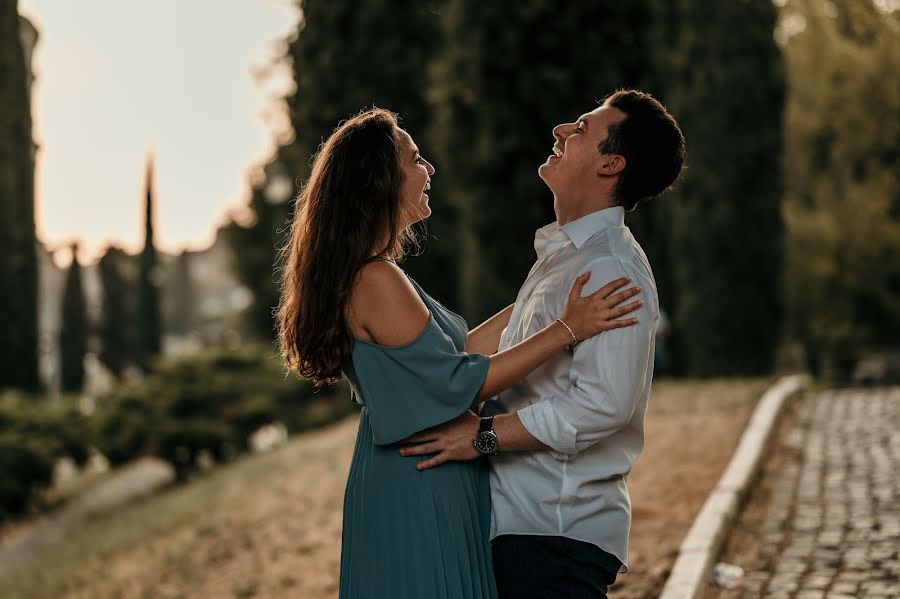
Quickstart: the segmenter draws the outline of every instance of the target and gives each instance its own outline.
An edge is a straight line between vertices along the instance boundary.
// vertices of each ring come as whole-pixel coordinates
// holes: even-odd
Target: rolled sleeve
[[[576,439],[578,430],[556,411],[549,401],[542,401],[520,410],[518,415],[523,425],[530,434],[543,444],[551,448],[550,454],[560,460],[567,460],[577,455]]]
[[[533,436],[551,449],[550,454],[561,460],[567,460],[628,425],[648,378],[647,369],[652,367],[652,346],[656,318],[655,299],[643,293],[644,306],[634,313],[639,320],[636,325],[604,332],[579,344],[574,353],[569,377],[570,385],[566,390],[522,409],[518,413],[523,425]],[[625,275],[615,262],[604,261],[591,266],[592,276],[583,294],[588,295],[611,280]]]

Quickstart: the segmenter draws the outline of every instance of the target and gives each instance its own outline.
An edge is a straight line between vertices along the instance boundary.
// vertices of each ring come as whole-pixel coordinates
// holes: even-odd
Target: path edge
[[[706,588],[712,568],[725,540],[725,532],[735,521],[743,499],[760,467],[766,452],[766,447],[782,412],[790,399],[811,387],[812,379],[808,374],[796,374],[782,377],[764,393],[757,405],[733,455],[724,473],[702,507],[680,547],[677,559],[658,599],[698,599]]]

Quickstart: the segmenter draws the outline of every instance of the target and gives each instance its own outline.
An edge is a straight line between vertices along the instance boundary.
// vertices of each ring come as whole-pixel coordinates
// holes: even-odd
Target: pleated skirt
[[[397,446],[378,446],[373,443],[367,410],[363,408],[344,501],[340,585],[340,599],[497,599],[489,540],[490,496],[487,466],[484,460],[446,463],[436,468],[420,472],[415,466],[423,456],[402,457]]]

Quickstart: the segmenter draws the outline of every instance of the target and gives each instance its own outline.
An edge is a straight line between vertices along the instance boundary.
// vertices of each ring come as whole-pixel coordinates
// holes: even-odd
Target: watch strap
[[[479,432],[485,432],[493,430],[493,421],[494,415],[482,417],[481,416],[480,421]]]

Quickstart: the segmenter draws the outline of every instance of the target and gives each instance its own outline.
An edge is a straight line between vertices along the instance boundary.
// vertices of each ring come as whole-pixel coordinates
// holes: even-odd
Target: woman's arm
[[[589,271],[577,278],[571,289],[561,318],[566,325],[557,320],[523,341],[508,349],[490,356],[490,363],[485,380],[472,403],[473,407],[523,379],[539,366],[573,342],[572,334],[581,341],[607,330],[633,325],[637,319],[619,319],[619,317],[634,311],[641,305],[640,301],[619,305],[625,300],[634,296],[641,290],[637,286],[614,294],[617,289],[629,283],[630,279],[622,278],[609,283],[591,295],[581,298],[581,290],[590,277]]]
[[[467,338],[465,349],[466,353],[478,353],[490,356],[496,353],[499,347],[500,337],[502,332],[506,327],[510,319],[514,304],[511,304],[469,332]]]
[[[473,402],[474,407],[524,378],[551,357],[566,348],[573,341],[569,332],[560,322],[554,322],[522,342],[502,352],[490,356],[490,365],[484,382]]]
[[[361,326],[360,333],[367,335],[377,343],[387,346],[401,346],[417,338],[426,326],[429,318],[428,310],[402,271],[395,265],[385,262],[367,264],[362,270],[352,296],[350,309]],[[558,321],[554,322],[515,346],[490,356],[487,374],[471,405],[475,406],[521,380],[543,363],[573,342],[572,335],[566,327]],[[589,271],[577,278],[571,289],[561,318],[571,328],[578,340],[584,340],[600,332],[633,324],[635,319],[616,319],[635,310],[641,302],[618,305],[639,292],[637,287],[614,293],[630,281],[624,278],[613,281],[589,296],[581,297],[581,290],[590,277]]]

